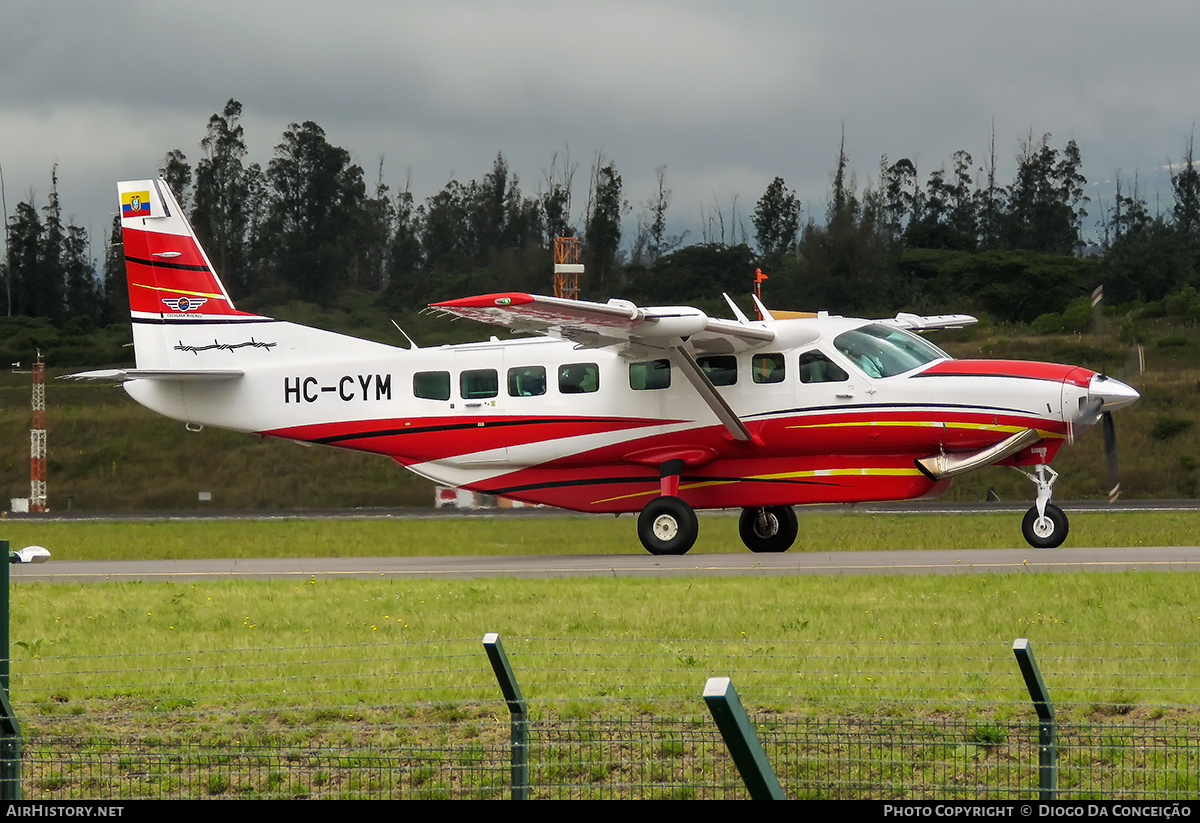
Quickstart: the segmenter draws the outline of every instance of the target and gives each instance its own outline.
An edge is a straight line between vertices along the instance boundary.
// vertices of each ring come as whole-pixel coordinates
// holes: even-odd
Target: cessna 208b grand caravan
[[[1067,535],[1068,519],[1051,500],[1056,473],[1048,466],[1066,439],[1139,398],[1132,387],[1083,368],[1035,362],[954,359],[913,331],[975,322],[968,316],[921,317],[904,314],[877,321],[830,316],[778,320],[755,298],[764,320],[750,320],[729,300],[735,320],[715,319],[692,307],[642,307],[615,299],[603,304],[516,293],[492,294],[434,304],[434,310],[537,334],[528,338],[423,348],[399,348],[237,311],[164,181],[144,180],[118,184],[137,367],[79,375],[122,380],[127,393],[150,409],[195,426],[213,426],[382,454],[434,482],[583,512],[638,513],[638,535],[654,554],[685,554],[698,536],[696,509],[741,508],[740,534],[752,552],[784,552],[798,535],[794,505],[935,497],[957,474],[991,464],[1021,467],[1037,486],[1036,502],[1024,518],[1023,534],[1034,547],[1058,547]]]

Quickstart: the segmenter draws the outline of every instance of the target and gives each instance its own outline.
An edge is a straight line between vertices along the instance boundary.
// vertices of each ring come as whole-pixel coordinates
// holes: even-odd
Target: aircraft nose
[[[1101,412],[1110,412],[1129,406],[1140,398],[1140,393],[1132,387],[1118,380],[1097,373],[1091,379],[1088,390],[1089,405],[1097,408]]]

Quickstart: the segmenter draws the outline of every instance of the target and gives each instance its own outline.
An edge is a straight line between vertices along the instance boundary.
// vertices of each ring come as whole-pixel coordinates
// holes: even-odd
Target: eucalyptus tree
[[[44,227],[37,209],[32,203],[33,195],[31,191],[28,201],[18,202],[6,224],[7,262],[5,271],[6,287],[9,298],[9,315],[37,316],[41,309],[39,291],[43,262],[43,249]]]
[[[102,276],[103,284],[102,288],[100,322],[105,325],[126,320],[129,316],[129,301],[123,249],[120,214],[115,214],[112,219],[106,244]]]
[[[178,149],[171,149],[164,158],[163,166],[159,170],[159,175],[167,184],[173,193],[177,201],[185,212],[190,210],[192,199],[193,172],[183,152]]]
[[[252,190],[262,184],[253,178],[260,173],[257,166],[247,168],[243,162],[247,153],[244,130],[240,122],[242,104],[230,98],[220,113],[214,113],[209,119],[205,135],[199,143],[205,155],[196,163],[191,222],[200,242],[227,284],[243,291],[251,285],[250,246],[254,220]],[[186,188],[182,154],[176,150],[168,154],[165,170],[171,175],[167,180],[178,195]]]
[[[1171,175],[1171,182],[1175,200],[1172,211],[1173,218],[1176,230],[1193,242],[1200,241],[1200,174],[1195,167],[1194,140],[1190,138],[1183,162],[1178,170]]]
[[[1011,248],[1071,255],[1081,244],[1083,219],[1088,215],[1084,205],[1088,200],[1084,193],[1087,180],[1083,175],[1080,150],[1072,139],[1061,152],[1049,145],[1050,134],[1045,134],[1036,144],[1031,137],[1022,143],[1016,176],[1008,190],[1005,239]]]
[[[917,219],[921,195],[915,164],[907,157],[890,164],[886,155],[881,158],[879,194],[881,205],[880,213],[881,225],[893,241],[898,240],[903,236],[908,225]]]
[[[273,275],[281,282],[289,284],[311,298],[325,297],[347,282],[360,257],[354,241],[359,237],[367,201],[362,167],[352,163],[349,151],[329,143],[322,128],[313,121],[289,125],[267,168],[266,179],[269,186],[266,223],[270,240],[263,257]]]
[[[584,255],[591,285],[602,294],[614,285],[621,239],[621,218],[630,209],[622,194],[622,179],[613,162],[605,160],[598,154],[593,169],[584,240]]]
[[[776,176],[756,204],[752,219],[757,244],[764,264],[770,266],[777,265],[781,258],[795,251],[800,222],[800,202],[795,192],[787,187],[783,178]]]

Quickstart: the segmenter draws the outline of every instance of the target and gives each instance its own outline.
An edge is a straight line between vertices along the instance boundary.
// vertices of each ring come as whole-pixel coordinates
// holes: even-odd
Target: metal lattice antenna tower
[[[580,251],[580,242],[578,238],[572,237],[555,237],[554,242],[554,296],[560,298],[579,299],[579,275],[583,273],[584,266],[579,263]]]
[[[30,512],[47,512],[46,429],[45,396],[45,367],[39,352],[32,371],[32,420],[30,453],[31,469]]]

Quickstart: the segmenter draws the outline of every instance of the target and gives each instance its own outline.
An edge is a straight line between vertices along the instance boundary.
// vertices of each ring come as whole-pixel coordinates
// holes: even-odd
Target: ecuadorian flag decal
[[[122,218],[147,217],[151,215],[149,191],[132,191],[122,193],[121,198]]]

